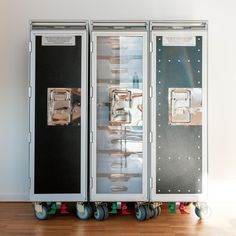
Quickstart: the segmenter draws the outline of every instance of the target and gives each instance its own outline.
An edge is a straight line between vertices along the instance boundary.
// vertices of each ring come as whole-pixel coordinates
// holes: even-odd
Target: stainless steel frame
[[[151,108],[152,112],[151,121],[151,128],[153,135],[153,140],[151,146],[151,163],[150,190],[150,201],[157,201],[164,202],[175,201],[190,202],[207,201],[207,181],[208,163],[207,156],[208,158],[207,142],[208,144],[207,124],[208,120],[207,115],[207,21],[155,21],[150,23],[150,27],[151,33],[150,32],[151,58],[151,80],[150,91],[152,91],[151,102]],[[203,150],[202,173],[202,184],[203,182],[202,194],[156,194],[156,158],[157,154],[156,145],[156,102],[156,90],[155,92],[156,84],[156,36],[170,36],[172,37],[181,35],[182,36],[190,37],[198,35],[203,37],[202,68],[203,72],[202,73],[202,103],[203,101],[202,108],[203,106],[202,115],[202,144]]]
[[[91,101],[90,119],[91,124],[90,133],[91,150],[90,155],[90,200],[93,201],[147,201],[147,187],[148,189],[147,180],[147,145],[148,135],[147,126],[148,122],[147,113],[147,106],[148,70],[148,26],[148,22],[109,22],[99,21],[97,22],[92,22],[91,25],[91,84],[90,91]],[[97,68],[96,64],[97,60],[96,58],[97,54],[96,50],[97,38],[99,36],[139,36],[143,37],[143,101],[144,107],[143,116],[143,163],[142,194],[122,194],[118,193],[108,194],[100,194],[96,192],[97,156],[97,136],[96,138],[97,130]]]
[[[30,115],[29,136],[30,169],[29,185],[30,191],[30,200],[33,201],[79,201],[87,201],[87,167],[88,163],[87,160],[88,156],[87,151],[87,145],[88,109],[88,94],[87,92],[88,82],[88,22],[86,21],[72,22],[68,21],[64,22],[54,21],[32,21],[31,24],[30,40],[29,45],[30,58],[29,89],[29,111]],[[34,155],[35,145],[34,147],[35,124],[34,120],[35,114],[35,37],[39,35],[70,35],[77,36],[77,35],[82,37],[82,66],[81,64],[82,72],[82,76],[81,87],[82,91],[81,102],[81,133],[83,137],[81,140],[81,194],[35,194],[34,189]]]

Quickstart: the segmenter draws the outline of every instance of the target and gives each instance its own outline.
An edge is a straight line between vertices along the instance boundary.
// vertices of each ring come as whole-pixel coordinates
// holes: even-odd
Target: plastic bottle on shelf
[[[138,89],[139,89],[139,78],[137,72],[134,72],[133,79],[133,88]]]

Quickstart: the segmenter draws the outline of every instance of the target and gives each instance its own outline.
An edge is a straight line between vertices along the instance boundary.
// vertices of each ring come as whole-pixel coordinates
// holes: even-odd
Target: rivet
[[[161,146],[158,146],[159,149],[161,149]]]
[[[199,136],[198,134],[198,138],[201,138],[200,134]]]
[[[159,112],[158,114],[159,118],[161,115]]]
[[[200,192],[200,190],[197,191]]]
[[[198,53],[199,52],[202,50],[198,49]]]
[[[159,84],[161,84],[161,81],[158,81]]]
[[[199,84],[202,82],[198,81],[198,85]]]
[[[158,92],[159,96],[161,93],[162,92]]]
[[[182,157],[178,157],[179,161],[181,158]]]
[[[200,73],[200,70],[196,71],[199,73]]]
[[[161,39],[162,38],[159,38],[159,42]]]
[[[169,192],[171,192],[170,188],[168,191]]]
[[[157,180],[160,181],[160,179]]]
[[[190,62],[189,58],[187,61]]]
[[[169,161],[171,158],[172,157],[168,157]]]
[[[190,158],[192,157],[188,157],[188,160],[192,159]]]
[[[179,189],[178,192],[181,192]]]
[[[198,171],[202,170],[200,169],[202,168],[198,168]]]
[[[159,60],[158,58],[158,62],[161,62],[160,58]]]
[[[200,182],[200,179],[198,179],[198,182]]]
[[[196,159],[200,160],[202,158],[199,157]]]
[[[158,138],[161,138],[161,135],[158,135]]]
[[[158,49],[158,51],[161,51],[161,49]]]
[[[178,59],[178,62],[180,62],[180,59]]]
[[[198,149],[200,149],[200,146],[197,146]]]
[[[197,61],[200,62],[200,60]]]
[[[168,61],[169,62],[171,62],[170,58]]]
[[[159,161],[161,158],[162,157],[158,157]]]
[[[200,38],[197,39],[200,41]]]
[[[160,106],[161,104],[159,101],[158,105]]]
[[[160,192],[160,190],[157,191]]]
[[[159,125],[158,123],[158,127],[161,127],[160,123]]]
[[[158,70],[159,74],[161,71],[162,70]]]
[[[159,172],[161,169],[162,168],[158,168]]]
[[[187,191],[190,192],[190,190]]]

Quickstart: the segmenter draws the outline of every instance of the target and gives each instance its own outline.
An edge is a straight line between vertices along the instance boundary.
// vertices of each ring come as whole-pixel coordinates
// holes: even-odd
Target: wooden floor
[[[229,204],[225,205],[217,205],[212,208],[212,213],[208,220],[201,221],[195,216],[193,206],[188,207],[187,210],[191,213],[188,215],[181,215],[179,211],[174,215],[170,215],[167,208],[162,209],[162,213],[159,217],[143,222],[138,222],[133,215],[123,216],[119,214],[110,216],[108,220],[101,222],[96,221],[92,219],[86,221],[82,221],[76,218],[74,214],[71,214],[67,216],[58,215],[50,217],[47,221],[39,221],[34,218],[32,204],[28,203],[0,203],[0,235],[20,235],[24,236],[33,235],[48,235],[52,236],[69,235],[92,235],[90,236],[99,235],[103,236],[140,235],[175,236],[236,236],[236,207]]]

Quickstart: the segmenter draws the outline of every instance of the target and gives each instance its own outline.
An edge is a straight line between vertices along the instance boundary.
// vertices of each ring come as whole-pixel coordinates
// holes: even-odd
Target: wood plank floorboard
[[[14,235],[29,236],[33,235],[46,236],[76,235],[87,236],[120,236],[124,235],[133,236],[149,235],[162,236],[236,236],[236,206],[232,207],[230,204],[224,205],[217,205],[212,207],[212,215],[206,220],[199,220],[194,213],[194,207],[192,206],[187,207],[186,210],[191,213],[188,215],[181,215],[178,209],[175,215],[170,215],[168,209],[165,205],[162,209],[162,213],[159,217],[143,222],[138,222],[133,214],[131,215],[123,216],[119,214],[109,216],[108,220],[100,222],[93,219],[85,221],[78,220],[73,213],[66,216],[60,215],[50,216],[46,221],[39,221],[35,219],[33,212],[33,208],[31,203],[0,203],[0,235],[3,236]]]

